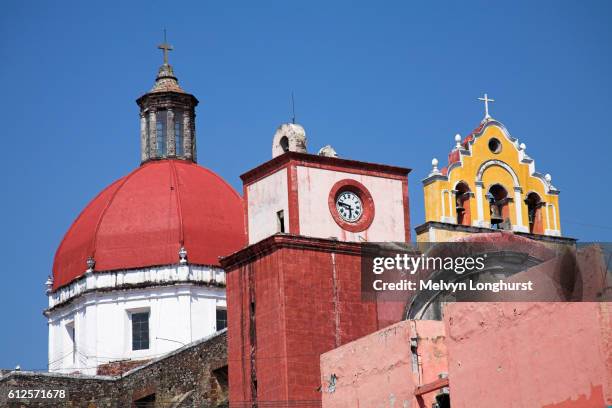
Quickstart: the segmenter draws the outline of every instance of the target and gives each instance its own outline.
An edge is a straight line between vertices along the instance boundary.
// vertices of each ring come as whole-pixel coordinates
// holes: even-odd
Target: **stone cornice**
[[[186,105],[192,108],[198,105],[199,102],[196,97],[190,94],[168,91],[165,92],[149,93],[144,94],[136,100],[137,104],[142,108],[156,105],[163,106],[182,106]]]
[[[484,233],[499,232],[501,230],[484,227],[480,227],[454,224],[434,221],[428,221],[414,228],[416,233],[420,234],[432,228],[473,233]],[[574,245],[577,240],[576,238],[556,236],[538,234],[534,234],[526,232],[512,231],[514,234],[539,241],[562,243]]]
[[[365,162],[310,154],[298,152],[289,151],[266,162],[240,176],[244,184],[248,185],[268,175],[289,164],[301,165],[308,167],[315,167],[351,173],[401,179],[405,178],[412,169],[407,168],[374,163]]]
[[[186,284],[225,287],[225,273],[222,269],[217,267],[188,264],[186,265],[172,265],[139,269],[103,272],[87,273],[75,281],[48,294],[49,298],[49,307],[43,312],[46,316],[50,312],[66,305],[86,294],[96,292],[104,292],[139,289],[158,286],[171,286],[181,284]]]
[[[260,258],[277,250],[282,248],[303,249],[318,251],[350,254],[357,255],[361,254],[363,244],[358,242],[349,242],[330,239],[315,238],[296,235],[277,233],[228,256],[220,258],[220,262],[225,271],[229,272],[234,269],[253,260]]]

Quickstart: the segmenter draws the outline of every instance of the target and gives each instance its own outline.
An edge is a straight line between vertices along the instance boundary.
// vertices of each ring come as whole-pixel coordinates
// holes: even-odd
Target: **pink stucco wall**
[[[325,238],[334,237],[346,241],[359,241],[364,239],[368,241],[390,241],[403,242],[407,239],[405,234],[404,203],[405,199],[401,180],[365,175],[360,175],[336,170],[334,171],[298,165],[297,170],[300,219],[300,231],[302,235]],[[334,184],[343,179],[355,180],[363,184],[369,191],[374,201],[376,215],[371,225],[364,231],[354,233],[347,231],[334,222],[328,207],[328,196]]]
[[[402,321],[326,353],[321,356],[321,367],[322,399],[324,408],[369,407],[380,407],[399,408],[424,406],[431,407],[435,393],[429,393],[421,403],[414,396],[415,386],[437,380],[438,374],[447,372],[446,359],[443,332],[443,323],[436,321]],[[417,338],[418,363],[415,365],[410,345],[411,336]],[[333,375],[337,376],[334,387],[329,383]]]
[[[277,217],[277,212],[283,209],[285,219],[287,223],[286,227],[288,232],[288,221],[291,216],[288,201],[287,169],[283,168],[274,173],[246,187],[247,204],[249,243],[250,245],[278,232]]]
[[[612,404],[612,303],[456,303],[448,305],[445,312],[446,342],[448,353],[451,403],[453,408],[494,407],[498,408],[523,407],[571,408],[604,407]]]

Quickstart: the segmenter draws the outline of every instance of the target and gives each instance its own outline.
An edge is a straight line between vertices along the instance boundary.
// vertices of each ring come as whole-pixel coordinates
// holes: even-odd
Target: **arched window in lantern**
[[[166,157],[167,153],[167,110],[160,110],[156,112],[156,157]]]
[[[175,153],[177,157],[182,157],[184,154],[183,119],[183,113],[180,111],[175,111],[174,116],[174,124],[175,146]]]
[[[534,192],[530,192],[527,196],[524,202],[527,206],[528,210],[529,230],[531,234],[543,234],[544,230],[542,212],[542,207],[545,206],[545,202],[543,202],[538,194]]]
[[[461,181],[456,186],[454,191],[455,193],[455,207],[457,222],[458,225],[471,225],[470,199],[471,193],[469,186],[465,182]]]
[[[487,196],[490,206],[490,222],[492,228],[502,229],[511,230],[511,223],[509,215],[509,203],[511,200],[508,196],[507,190],[501,184],[494,184],[489,189]]]

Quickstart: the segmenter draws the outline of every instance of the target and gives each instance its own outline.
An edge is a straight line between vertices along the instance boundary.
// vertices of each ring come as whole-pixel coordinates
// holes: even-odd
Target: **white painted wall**
[[[282,169],[252,184],[247,187],[248,201],[248,219],[249,245],[261,240],[278,232],[277,212],[283,209],[285,221],[285,231],[289,233],[289,216],[287,170]]]
[[[98,365],[117,360],[155,358],[193,341],[206,337],[216,331],[216,308],[226,308],[225,288],[203,285],[196,279],[187,279],[178,283],[174,280],[168,279],[170,286],[152,286],[135,289],[114,289],[109,285],[101,292],[102,287],[77,294],[71,299],[66,299],[48,313],[49,337],[49,371],[70,373],[76,371],[88,374],[95,374]],[[214,268],[187,265],[171,266],[130,271],[128,278],[133,281],[140,275],[141,284],[163,283],[164,278],[182,275],[195,276],[212,272],[217,275],[224,271]],[[130,311],[149,311],[149,349],[132,351]],[[102,281],[117,280],[117,273],[96,272],[87,276],[85,280],[92,275]],[[66,325],[73,322],[75,327],[77,352],[73,355],[72,343]],[[79,282],[72,284],[77,287]]]
[[[404,214],[402,184],[401,180],[396,180],[301,166],[297,166],[300,235],[324,238],[334,237],[346,241],[358,241],[360,236],[364,239],[370,241],[405,241]],[[365,186],[372,196],[375,207],[375,217],[370,227],[363,232],[353,233],[345,231],[335,222],[330,213],[328,202],[329,194],[334,184],[343,179],[350,179],[357,180]]]

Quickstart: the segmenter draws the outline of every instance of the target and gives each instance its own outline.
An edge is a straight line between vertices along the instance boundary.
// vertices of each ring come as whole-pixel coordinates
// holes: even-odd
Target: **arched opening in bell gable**
[[[527,205],[528,212],[529,228],[529,232],[533,234],[543,234],[544,230],[542,208],[545,204],[537,193],[533,192],[530,192],[525,200],[525,204]]]
[[[491,227],[493,228],[511,230],[511,225],[509,205],[511,200],[508,196],[508,192],[506,188],[500,184],[494,184],[489,189],[487,196],[489,202]]]
[[[457,222],[458,225],[471,225],[470,199],[471,193],[469,186],[464,181],[460,181],[455,188],[455,207]]]

